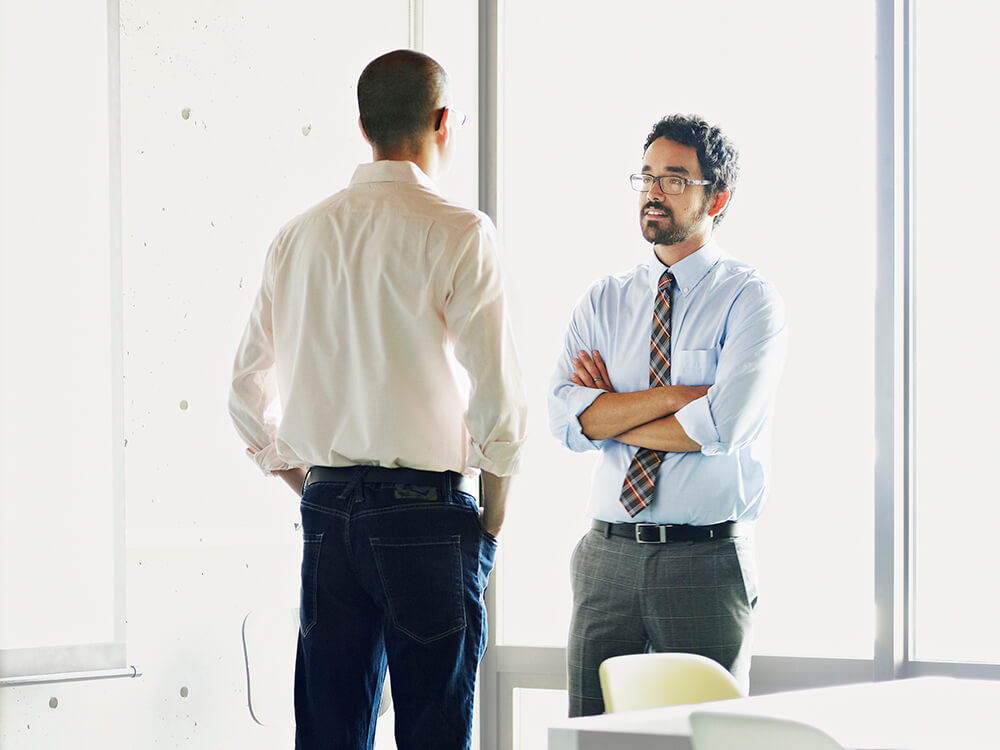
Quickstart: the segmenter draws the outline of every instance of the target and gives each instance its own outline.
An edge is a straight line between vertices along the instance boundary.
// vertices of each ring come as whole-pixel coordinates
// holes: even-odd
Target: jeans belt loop
[[[359,490],[364,483],[367,475],[372,468],[370,465],[359,465],[353,471],[353,476],[349,482],[341,493],[340,498],[356,497],[357,499],[364,500],[364,493]]]

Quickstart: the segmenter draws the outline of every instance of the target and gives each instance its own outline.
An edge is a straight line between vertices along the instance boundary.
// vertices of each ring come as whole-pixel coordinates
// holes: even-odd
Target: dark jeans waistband
[[[438,488],[447,493],[455,489],[478,498],[478,481],[453,471],[440,472],[407,468],[391,468],[360,466],[338,467],[314,466],[307,471],[304,488],[318,482],[347,483],[358,481],[370,484],[400,484]]]

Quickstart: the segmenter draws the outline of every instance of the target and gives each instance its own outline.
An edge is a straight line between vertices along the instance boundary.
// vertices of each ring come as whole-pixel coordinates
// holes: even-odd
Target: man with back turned
[[[470,744],[474,681],[487,638],[482,594],[493,564],[511,474],[516,473],[524,437],[525,402],[518,363],[505,312],[495,228],[487,216],[443,199],[431,181],[449,166],[464,116],[451,105],[446,73],[432,58],[403,49],[372,60],[358,81],[359,120],[374,160],[357,167],[349,186],[286,224],[267,252],[262,284],[236,357],[230,401],[232,419],[259,466],[302,491],[303,540],[301,622],[295,680],[296,748],[371,748],[384,673],[390,670],[398,748],[466,748]],[[469,376],[466,387],[454,374],[455,360]]]

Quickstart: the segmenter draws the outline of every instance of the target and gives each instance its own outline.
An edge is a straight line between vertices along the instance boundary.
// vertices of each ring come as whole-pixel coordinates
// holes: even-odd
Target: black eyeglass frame
[[[457,126],[460,127],[466,123],[468,118],[466,114],[450,106],[441,107],[436,118],[434,130],[436,131],[440,130],[445,110],[451,110],[453,117],[458,117],[459,119]]]
[[[688,185],[712,185],[712,180],[694,180],[673,174],[657,176],[646,174],[633,174],[629,176],[631,188],[638,192],[649,192],[654,183],[658,184],[661,192],[668,195],[679,195],[683,193]],[[672,192],[664,189],[663,179],[675,180],[680,183],[681,189],[677,192]],[[645,188],[636,186],[638,183],[644,185],[648,179],[650,184]]]

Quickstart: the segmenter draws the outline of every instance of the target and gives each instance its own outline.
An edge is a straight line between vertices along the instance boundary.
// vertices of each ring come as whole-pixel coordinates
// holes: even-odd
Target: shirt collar
[[[673,274],[675,281],[675,290],[685,295],[691,292],[721,258],[721,251],[712,239],[707,244],[698,250],[679,261],[668,268],[655,254],[649,268],[648,284],[655,295],[659,280],[664,271],[668,270]]]
[[[415,164],[409,161],[397,161],[382,160],[373,162],[360,164],[355,170],[350,182],[351,186],[364,183],[393,182],[416,184],[436,192],[437,188],[428,176]]]

